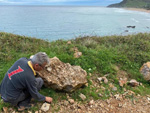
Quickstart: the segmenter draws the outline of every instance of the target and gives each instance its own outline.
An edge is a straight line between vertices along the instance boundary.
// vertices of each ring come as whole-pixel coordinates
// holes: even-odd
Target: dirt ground
[[[111,98],[106,100],[95,100],[97,101],[91,100],[91,101],[84,104],[76,103],[77,102],[72,103],[72,104],[67,101],[62,101],[60,102],[47,112],[48,113],[57,112],[55,111],[59,105],[58,113],[150,113],[150,98],[148,96],[142,97],[143,96],[138,96],[131,98],[124,98],[124,96],[118,94]]]
[[[74,101],[70,101],[69,97],[68,100],[62,100],[54,104],[51,104],[49,109],[47,112],[43,112],[40,108],[42,105],[42,103],[40,103],[38,104],[39,108],[39,110],[34,112],[35,113],[150,113],[150,97],[149,95],[145,96],[144,97],[139,95],[135,96],[133,96],[134,92],[130,91],[129,91],[125,94],[121,94],[123,95],[117,94],[115,95],[106,100],[95,100],[97,101],[91,100],[87,102],[79,102],[75,101],[72,99],[70,99]],[[3,110],[5,110],[1,113],[20,113],[11,108],[5,108],[4,106]],[[23,111],[22,113],[34,113],[30,111],[25,110],[27,111]],[[130,94],[130,98],[125,97],[128,95],[129,96]]]

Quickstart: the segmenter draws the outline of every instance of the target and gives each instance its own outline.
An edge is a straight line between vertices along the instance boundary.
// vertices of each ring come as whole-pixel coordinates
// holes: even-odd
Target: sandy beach
[[[141,8],[123,8],[127,10],[138,11],[150,13],[150,10],[148,10]]]

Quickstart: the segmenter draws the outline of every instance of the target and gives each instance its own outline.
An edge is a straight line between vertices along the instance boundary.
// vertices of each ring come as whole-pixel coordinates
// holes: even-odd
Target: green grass
[[[149,91],[150,84],[144,80],[142,76],[139,72],[140,67],[146,62],[150,59],[150,33],[140,33],[136,35],[120,36],[107,36],[103,37],[91,36],[82,37],[71,40],[72,44],[67,44],[67,41],[63,40],[59,40],[51,42],[46,41],[39,39],[28,37],[11,34],[2,32],[0,32],[0,82],[3,78],[8,69],[13,65],[13,63],[21,57],[25,57],[29,58],[31,54],[32,55],[40,51],[43,51],[47,53],[49,57],[58,57],[62,61],[66,63],[70,63],[72,65],[80,65],[83,69],[87,71],[88,75],[87,77],[88,81],[88,87],[84,87],[77,90],[72,93],[68,94],[70,96],[74,99],[78,101],[82,101],[79,96],[80,93],[83,93],[87,97],[84,102],[88,101],[91,99],[105,99],[110,97],[110,94],[124,93],[123,88],[119,86],[119,82],[117,78],[117,71],[114,67],[116,66],[119,67],[119,70],[124,70],[127,74],[126,78],[131,79],[135,79],[143,84],[144,87],[140,86],[135,88],[132,88],[126,84],[125,88],[133,91],[137,94],[144,95],[150,94],[150,89]],[[60,100],[64,99],[67,100],[67,93],[53,90],[48,88],[42,88],[40,93],[47,96],[51,96],[54,100],[54,103],[56,103]],[[97,77],[105,76],[104,75],[109,73],[108,80],[109,80],[108,84],[101,83],[101,84],[97,81]],[[82,56],[79,58],[73,58],[74,51],[71,49],[75,47],[79,48],[77,49],[82,52]],[[117,91],[113,91],[109,86],[109,83],[113,83],[114,86],[117,87]],[[105,87],[105,91],[101,88],[94,86],[93,82],[100,86]],[[0,104],[0,112],[4,105],[5,104]],[[101,97],[97,96],[100,92],[103,96]],[[31,110],[37,110],[36,106]]]

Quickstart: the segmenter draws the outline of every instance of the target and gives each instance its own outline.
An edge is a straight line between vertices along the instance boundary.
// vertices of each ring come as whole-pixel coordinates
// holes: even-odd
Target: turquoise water
[[[0,31],[12,33],[21,35],[25,36],[29,36],[43,39],[47,39],[51,41],[53,40],[62,39],[70,39],[75,38],[79,36],[84,36],[88,35],[92,36],[95,35],[100,36],[121,35],[133,34],[141,32],[150,32],[150,13],[141,12],[135,11],[131,11],[123,9],[114,8],[98,7],[81,7],[49,6],[0,6]],[[135,26],[135,28],[127,28],[127,26]]]

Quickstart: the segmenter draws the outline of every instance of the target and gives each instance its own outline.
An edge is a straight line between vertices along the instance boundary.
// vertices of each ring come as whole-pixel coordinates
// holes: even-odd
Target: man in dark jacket
[[[42,86],[43,84],[43,80],[39,77],[40,78],[35,78],[36,72],[34,71],[39,71],[43,70],[46,65],[49,64],[49,59],[46,53],[42,52],[40,52],[36,54],[30,59],[25,58],[21,58],[12,65],[12,66],[7,72],[0,86],[0,91],[1,97],[5,103],[6,102],[10,103],[14,106],[18,106],[18,111],[21,111],[29,107],[29,104],[31,100],[31,98],[33,98],[39,101],[53,102],[51,97],[46,97],[42,95],[38,92]]]

